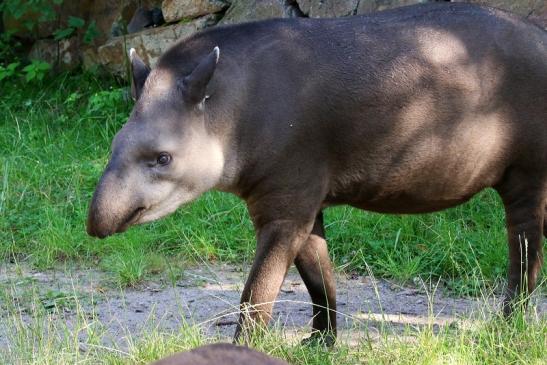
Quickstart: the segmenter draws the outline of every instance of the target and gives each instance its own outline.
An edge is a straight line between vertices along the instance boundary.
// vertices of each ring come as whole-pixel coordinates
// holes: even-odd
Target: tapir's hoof
[[[502,308],[503,317],[507,319],[515,318],[519,314],[525,313],[529,299],[526,297],[513,297],[507,296],[504,300]]]
[[[325,333],[326,332],[314,331],[309,337],[305,338],[300,343],[305,346],[323,346],[329,348],[334,347],[336,340],[336,335],[331,332]]]

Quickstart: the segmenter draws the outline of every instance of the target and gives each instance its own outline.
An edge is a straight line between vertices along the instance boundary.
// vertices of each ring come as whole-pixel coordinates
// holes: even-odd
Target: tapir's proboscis
[[[235,337],[248,333],[251,324],[266,324],[271,317],[272,307],[290,265],[294,262],[313,300],[313,338],[325,335],[332,341],[336,334],[336,297],[332,265],[328,255],[321,210],[334,205],[345,204],[371,211],[398,214],[433,212],[461,204],[485,188],[492,187],[500,194],[505,208],[509,250],[508,284],[503,309],[510,315],[517,298],[533,291],[542,262],[543,239],[547,234],[547,31],[500,10],[458,3],[416,5],[364,16],[330,19],[278,19],[211,28],[173,45],[152,70],[131,50],[132,90],[136,103],[128,121],[114,138],[111,158],[95,192],[89,212],[88,233],[101,238],[164,216],[211,189],[234,193],[245,201],[258,237],[256,255],[241,297],[242,312]]]

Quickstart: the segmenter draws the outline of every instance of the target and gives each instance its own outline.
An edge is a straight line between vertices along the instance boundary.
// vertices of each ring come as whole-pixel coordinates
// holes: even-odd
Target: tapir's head
[[[217,46],[209,55],[205,55],[189,75],[176,75],[168,69],[157,68],[151,71],[132,49],[130,53],[132,68],[132,93],[136,103],[128,121],[113,139],[111,158],[96,188],[89,211],[87,230],[90,235],[102,238],[126,230],[129,226],[154,220],[173,212],[182,204],[190,201],[219,183],[221,178],[224,164],[223,152],[220,140],[208,131],[204,115],[206,88],[214,73],[219,57],[219,50]]]

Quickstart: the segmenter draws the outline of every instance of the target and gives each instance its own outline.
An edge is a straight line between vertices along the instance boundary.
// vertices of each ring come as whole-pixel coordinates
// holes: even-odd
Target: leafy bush
[[[5,31],[4,33],[0,33],[0,64],[5,64],[10,62],[15,59],[15,52],[19,49],[21,45],[19,42],[12,38],[13,32]]]
[[[4,67],[5,66],[0,65],[0,81],[10,78],[16,75],[18,75],[17,69],[20,64],[20,62],[13,62],[11,63]]]
[[[52,67],[48,63],[36,60],[32,60],[20,70],[19,68],[23,63],[17,55],[17,51],[20,45],[14,36],[15,30],[11,30],[0,34],[0,81],[16,77],[23,77],[28,82],[38,80],[42,80],[47,73]],[[62,4],[63,0],[27,0],[25,1],[15,0],[0,1],[0,15],[2,12],[10,17],[19,20],[27,30],[35,30],[39,23],[55,20],[57,15],[53,6]],[[58,29],[53,35],[55,40],[61,40],[72,36],[79,30],[84,30],[86,23],[84,19],[69,15],[66,27]],[[95,21],[91,21],[81,36],[85,44],[89,44],[97,37],[98,33]]]
[[[19,61],[11,63],[4,67],[5,66],[0,65],[0,81],[11,78],[24,76],[25,80],[29,82],[37,80],[41,82],[47,73],[51,69],[51,65],[46,62],[41,61],[37,60],[32,60],[30,64],[27,65],[20,70],[18,70],[20,63]]]
[[[59,29],[55,32],[54,33],[54,38],[55,40],[59,40],[64,39],[69,37],[78,29],[82,28],[85,24],[85,20],[82,19],[78,17],[69,16],[68,19],[68,27]]]
[[[25,28],[29,30],[35,29],[38,24],[44,22],[55,20],[56,16],[54,6],[62,4],[63,0],[27,0],[23,1],[19,0],[5,0],[0,3],[0,11],[17,20],[22,19],[22,23]]]
[[[27,82],[35,80],[42,80],[47,73],[51,69],[51,65],[46,62],[41,61],[37,60],[33,60],[29,65],[25,66],[22,70],[25,76],[25,79]]]
[[[114,109],[119,105],[122,104],[125,98],[124,95],[124,88],[110,88],[110,90],[106,90],[98,91],[91,95],[88,102],[87,112],[91,114],[108,111]]]

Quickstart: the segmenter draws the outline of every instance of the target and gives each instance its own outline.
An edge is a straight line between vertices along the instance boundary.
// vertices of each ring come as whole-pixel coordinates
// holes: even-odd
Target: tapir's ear
[[[139,98],[143,88],[145,82],[150,72],[150,68],[145,64],[137,54],[134,48],[131,48],[129,53],[131,64],[131,70],[132,78],[131,89],[132,97],[135,101]]]
[[[191,74],[184,78],[183,83],[184,100],[192,104],[197,104],[203,101],[206,96],[206,88],[212,77],[219,59],[220,52],[218,47],[215,47],[212,52],[203,59],[196,67]]]

